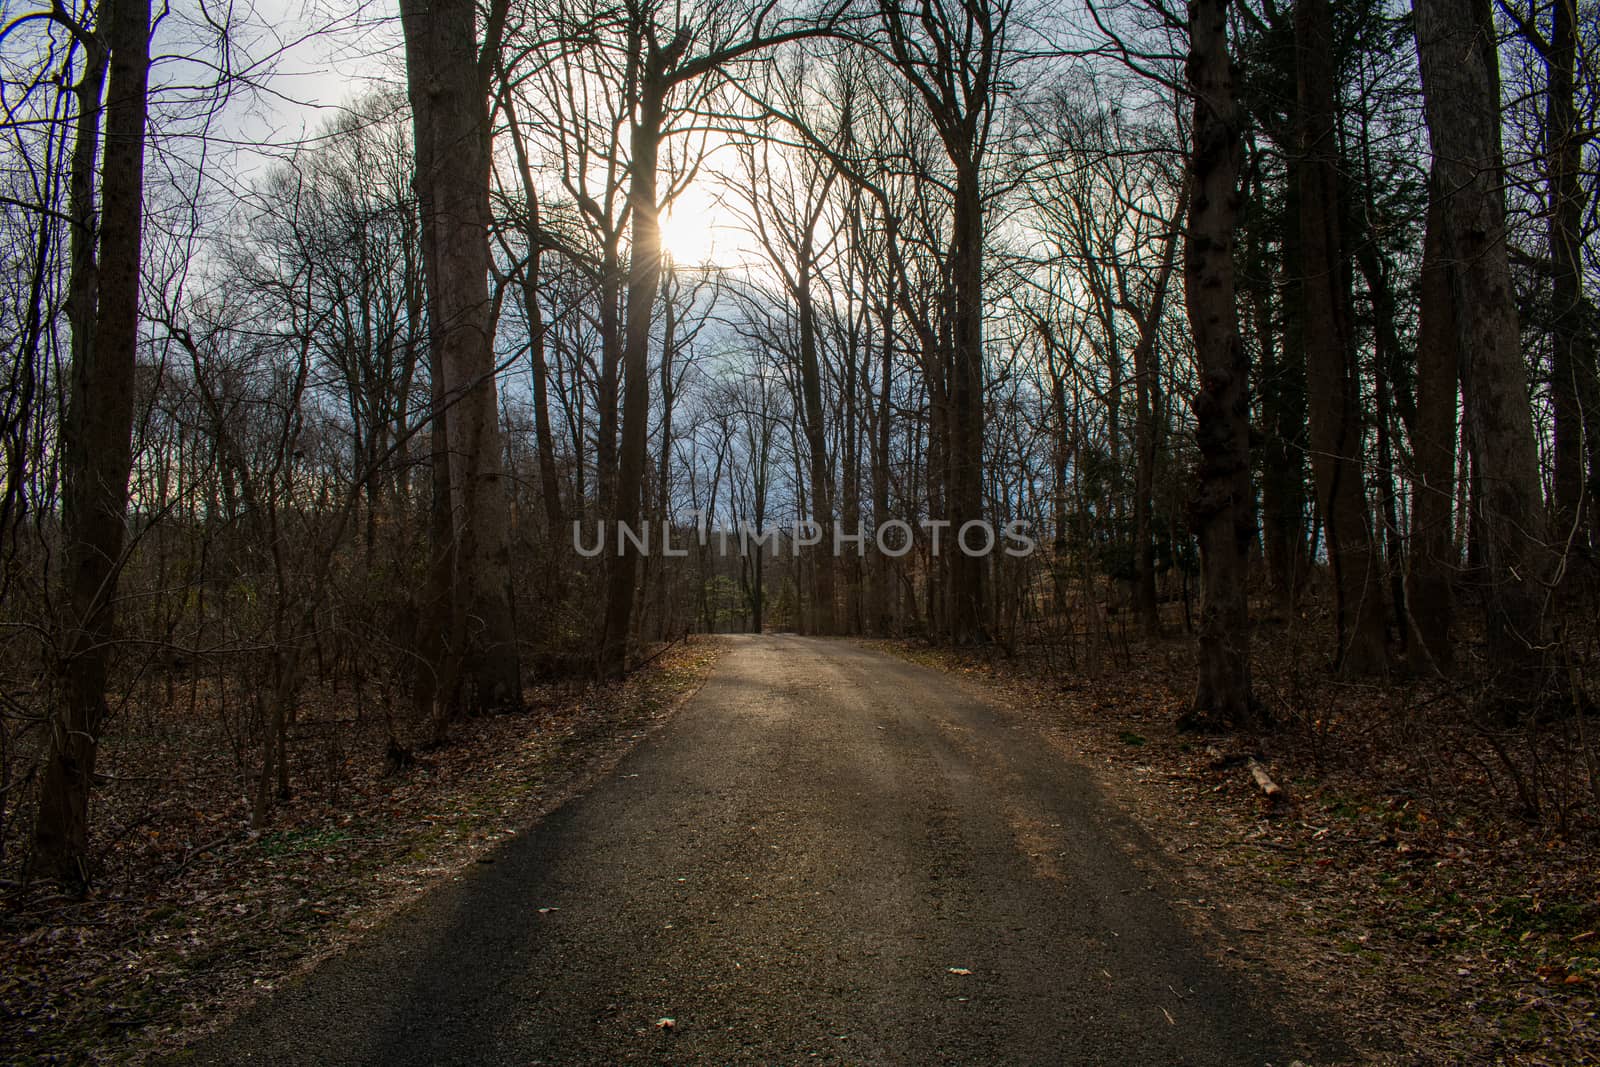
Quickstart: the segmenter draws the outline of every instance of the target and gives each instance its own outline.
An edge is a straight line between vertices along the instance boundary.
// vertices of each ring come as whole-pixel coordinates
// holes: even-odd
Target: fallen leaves
[[[1108,795],[1159,843],[1162,855],[1145,862],[1174,886],[1173,901],[1197,929],[1249,975],[1272,985],[1267,1002],[1335,1023],[1367,1063],[1412,1064],[1499,1062],[1526,1066],[1600,1064],[1600,904],[1595,873],[1600,867],[1600,813],[1573,806],[1565,834],[1515,818],[1476,765],[1472,737],[1447,730],[1435,706],[1422,733],[1409,732],[1407,707],[1427,706],[1427,692],[1348,686],[1306,667],[1291,649],[1264,642],[1256,666],[1265,690],[1298,702],[1294,725],[1261,739],[1199,742],[1173,728],[1194,679],[1188,642],[1175,640],[1135,649],[1101,674],[1056,675],[1022,648],[1005,658],[937,650],[907,642],[879,644],[904,657],[973,679],[1072,761],[1092,769]],[[1294,803],[1274,803],[1250,764],[1254,761]]]
[[[177,707],[160,726],[160,747],[124,748],[120,757],[186,770],[170,776],[170,792],[131,791],[112,784],[95,796],[113,826],[119,817],[135,823],[105,850],[106,864],[94,896],[84,901],[9,887],[0,916],[0,1042],[8,1061],[137,1063],[189,1040],[222,1022],[246,1000],[357,936],[440,880],[493,857],[486,851],[575,790],[594,772],[607,773],[630,742],[653,729],[680,695],[698,686],[715,662],[721,645],[705,640],[677,646],[623,683],[601,687],[553,684],[529,690],[526,713],[465,720],[449,745],[430,750],[401,774],[385,773],[381,719],[341,719],[337,745],[371,757],[323,759],[328,734],[309,735],[291,754],[298,792],[265,832],[248,831],[245,795],[226,768],[228,743],[207,731],[211,719]]]

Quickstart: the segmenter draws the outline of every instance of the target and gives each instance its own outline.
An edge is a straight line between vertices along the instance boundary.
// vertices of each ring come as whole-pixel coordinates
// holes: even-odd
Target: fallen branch
[[[233,835],[232,831],[190,850],[182,861],[167,877],[174,878],[185,871],[195,859],[206,853],[216,851],[218,847],[228,842]]]
[[[686,629],[679,637],[670,640],[662,647],[649,656],[632,667],[629,673],[636,672],[653,662],[675,646],[688,640],[691,633]]]
[[[1275,803],[1281,802],[1287,799],[1287,794],[1271,778],[1262,764],[1256,758],[1250,758],[1246,763],[1256,783],[1269,800]]]

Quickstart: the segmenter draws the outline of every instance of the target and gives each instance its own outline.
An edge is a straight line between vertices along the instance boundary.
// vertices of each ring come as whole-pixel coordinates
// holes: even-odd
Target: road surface
[[[1138,832],[1112,811],[1080,769],[947,677],[846,642],[777,636],[738,638],[701,691],[598,786],[507,844],[461,881],[440,888],[301,981],[264,1000],[194,1053],[196,1062],[300,1064],[504,1064],[727,1063],[1219,1065],[1288,1064],[1305,1055],[1299,1040],[1261,1011],[1264,995],[1209,960],[1161,892],[1126,856]]]

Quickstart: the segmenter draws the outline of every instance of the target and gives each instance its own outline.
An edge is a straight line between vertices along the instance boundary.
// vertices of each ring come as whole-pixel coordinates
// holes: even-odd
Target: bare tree
[[[800,383],[800,410],[808,460],[811,518],[822,531],[830,531],[834,516],[832,466],[823,405],[823,371],[821,366],[817,288],[821,283],[823,260],[834,240],[821,227],[838,174],[829,161],[810,154],[783,153],[769,137],[746,141],[740,148],[747,207],[740,211],[747,228],[753,233],[781,282],[787,301],[794,311],[796,331],[795,359]],[[812,631],[829,634],[835,629],[834,572],[828,535],[812,554]]]
[[[149,0],[118,0],[105,15],[104,31],[73,26],[73,33],[88,44],[90,72],[97,70],[101,48],[110,53],[98,233],[82,231],[92,217],[85,194],[93,175],[76,164],[94,159],[93,145],[79,141],[74,173],[74,279],[72,287],[74,339],[68,414],[62,428],[64,614],[58,666],[63,695],[52,720],[31,858],[35,873],[80,883],[87,882],[88,808],[99,737],[107,716],[106,687],[120,566],[122,562],[131,453],[135,365],[138,345],[144,160],[151,30]],[[96,123],[80,116],[79,138],[97,136]],[[98,109],[98,100],[80,94],[80,105]]]
[[[1451,269],[1467,438],[1481,491],[1474,494],[1483,531],[1481,548],[1488,577],[1487,603],[1491,654],[1521,695],[1526,695],[1527,669],[1538,662],[1542,647],[1543,584],[1550,576],[1539,466],[1507,253],[1497,51],[1488,0],[1414,0],[1426,115],[1438,178],[1432,191],[1443,198],[1443,248]]]
[[[1380,582],[1381,563],[1374,550],[1363,476],[1361,404],[1351,323],[1348,259],[1342,232],[1332,15],[1327,0],[1296,0],[1295,26],[1298,85],[1299,146],[1293,165],[1298,179],[1307,388],[1310,413],[1311,456],[1335,599],[1336,665],[1345,674],[1360,676],[1383,672],[1386,666],[1384,611]]]
[[[1240,122],[1228,36],[1228,0],[1192,0],[1189,10],[1188,84],[1194,99],[1190,168],[1191,192],[1185,247],[1185,296],[1201,381],[1193,403],[1200,454],[1197,490],[1189,510],[1200,541],[1202,599],[1198,628],[1199,655],[1197,691],[1183,722],[1194,726],[1249,725],[1260,722],[1261,710],[1252,695],[1247,587],[1248,547],[1254,536],[1253,494],[1250,479],[1248,363],[1239,332],[1233,257],[1239,200]]]
[[[443,0],[429,4],[406,0],[402,11],[417,168],[417,190],[422,220],[437,419],[448,454],[449,547],[436,545],[436,568],[450,567],[453,607],[465,630],[458,650],[469,685],[469,707],[490,708],[521,704],[521,690],[510,581],[510,525],[497,398],[489,283],[490,251],[490,133],[488,117],[489,75],[500,45],[506,10],[502,0],[491,9],[480,54],[474,4],[467,0]],[[436,472],[436,493],[445,490]],[[434,627],[456,630],[435,620]]]
[[[878,0],[887,54],[921,99],[946,152],[952,172],[948,292],[944,295],[949,334],[937,377],[930,380],[943,452],[946,515],[954,532],[983,516],[984,369],[983,306],[985,222],[984,175],[998,105],[1005,83],[1008,54],[1007,31],[1013,5],[1007,0],[952,0],[917,6],[894,0]],[[958,550],[945,555],[948,565],[946,625],[951,639],[960,645],[988,640],[984,563]]]
[[[634,98],[629,138],[628,199],[631,227],[623,362],[624,388],[616,521],[623,526],[637,525],[646,462],[649,413],[649,352],[655,295],[659,292],[662,264],[658,165],[669,116],[669,96],[679,87],[690,87],[742,60],[785,43],[825,33],[826,21],[784,21],[771,1],[752,7],[734,0],[672,15],[652,1],[626,11],[620,29]],[[599,663],[600,674],[615,677],[626,669],[630,626],[635,605],[638,553],[630,544],[611,561]]]
[[[1452,579],[1457,568],[1452,521],[1456,448],[1459,348],[1451,273],[1458,268],[1447,261],[1443,246],[1445,198],[1434,191],[1429,199],[1421,273],[1417,353],[1417,415],[1413,441],[1415,471],[1412,501],[1411,554],[1408,595],[1409,614],[1423,649],[1438,669],[1448,668],[1454,660]]]

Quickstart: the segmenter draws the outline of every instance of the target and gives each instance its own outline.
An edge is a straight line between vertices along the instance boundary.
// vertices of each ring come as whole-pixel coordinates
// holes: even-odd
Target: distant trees
[[[933,419],[934,461],[944,485],[943,511],[955,536],[968,523],[983,519],[984,395],[984,256],[987,235],[985,169],[1012,60],[1007,33],[1016,33],[1010,3],[987,0],[945,0],[921,7],[879,0],[885,52],[920,99],[949,161],[949,246],[945,267],[940,346],[928,370]],[[979,643],[990,639],[984,563],[957,550],[940,556],[948,572],[944,611],[946,633],[957,644]]]
[[[1585,477],[1585,436],[1589,455],[1600,459],[1600,444],[1593,440],[1600,429],[1600,395],[1593,316],[1583,294],[1583,217],[1589,196],[1582,183],[1584,140],[1579,124],[1578,95],[1579,0],[1552,0],[1548,42],[1541,40],[1525,20],[1520,23],[1544,58],[1547,70],[1544,148],[1548,210],[1546,241],[1550,262],[1551,401],[1553,428],[1553,532],[1558,542],[1587,547],[1595,527],[1585,505],[1592,510],[1595,487]]]
[[[787,160],[768,138],[742,146],[741,159],[749,207],[740,212],[782,285],[784,305],[795,309],[795,355],[800,386],[799,395],[809,474],[810,516],[830,543],[818,545],[813,552],[812,599],[809,627],[814,633],[833,633],[836,624],[831,532],[835,515],[832,468],[823,397],[819,311],[816,292],[823,259],[841,235],[822,228],[839,173],[828,160],[811,155]],[[755,299],[771,299],[764,293]]]
[[[1581,4],[1498,5],[1503,24],[1523,48],[1512,64],[1521,95],[1501,101],[1493,12],[1489,4],[1417,5],[1414,38],[1401,13],[1381,3],[1270,5],[1245,1],[1210,12],[1212,23],[1230,31],[1239,106],[1241,210],[1227,225],[1238,296],[1216,300],[1243,315],[1234,328],[1255,368],[1252,464],[1259,468],[1259,490],[1236,490],[1261,520],[1260,548],[1281,613],[1298,612],[1308,562],[1325,561],[1335,627],[1332,661],[1348,675],[1380,673],[1400,653],[1412,667],[1430,670],[1451,662],[1461,635],[1453,591],[1477,572],[1484,577],[1489,643],[1482,676],[1529,679],[1527,668],[1550,653],[1551,583],[1583,569],[1578,440],[1592,333],[1571,250],[1583,244],[1577,206],[1587,197],[1573,127],[1574,86],[1590,74],[1570,41]],[[1174,37],[1190,48],[1188,89],[1199,102],[1194,53],[1203,5],[1191,5],[1186,24],[1168,4],[1091,4],[1102,46],[1150,86],[1167,85]],[[1199,381],[1195,407],[1203,484],[1218,444],[1207,437],[1214,350],[1195,309],[1197,278],[1186,279]],[[1522,131],[1521,160],[1509,173],[1498,144],[1502,129]],[[1214,159],[1196,115],[1190,160],[1196,174]],[[1425,101],[1432,162],[1405,111]],[[1307,459],[1314,474],[1315,508],[1308,530],[1303,505]],[[1529,372],[1550,385],[1548,415],[1528,388]],[[1199,197],[1190,214],[1221,211],[1216,197]],[[1504,213],[1508,172],[1520,223]],[[1467,416],[1459,452],[1455,413],[1458,397]],[[1519,308],[1531,310],[1536,328],[1519,332]],[[1517,287],[1518,270],[1550,285]],[[1208,660],[1202,611],[1202,689]],[[1444,73],[1445,55],[1468,56]],[[1098,265],[1077,272],[1092,285]],[[1246,627],[1242,599],[1234,628]]]
[[[1040,293],[1025,304],[1042,336],[1058,429],[1056,436],[1057,467],[1065,467],[1072,433],[1062,412],[1067,388],[1102,388],[1105,396],[1106,445],[1114,488],[1107,510],[1118,544],[1106,554],[1105,565],[1133,584],[1133,608],[1142,629],[1151,636],[1161,632],[1157,543],[1166,532],[1158,528],[1157,472],[1170,467],[1166,348],[1174,347],[1169,308],[1181,299],[1179,260],[1189,202],[1181,155],[1166,126],[1126,118],[1099,87],[1082,87],[1049,97],[1030,119],[1036,137],[1051,147],[1025,192],[1043,244],[1034,255],[1048,265]],[[1061,336],[1059,304],[1071,300],[1067,278],[1081,284],[1085,299],[1077,313],[1083,337],[1096,358],[1084,361],[1071,358],[1072,338]],[[1057,494],[1060,527],[1067,523],[1065,486]],[[1127,446],[1127,395],[1133,396],[1131,450]],[[1123,500],[1131,495],[1131,515]]]
[[[1585,0],[1536,0],[1529,3],[1497,3],[1500,57],[1511,83],[1505,87],[1502,125],[1507,144],[1508,231],[1525,350],[1532,347],[1540,357],[1531,367],[1535,386],[1548,381],[1550,537],[1566,556],[1560,577],[1565,601],[1593,576],[1597,457],[1597,412],[1600,408],[1596,362],[1596,318],[1589,290],[1593,285],[1594,186],[1593,142],[1582,130],[1593,114],[1597,72],[1585,28],[1592,29],[1596,8]]]
[[[820,32],[812,21],[777,18],[772,3],[747,4],[742,0],[716,0],[703,10],[670,12],[652,2],[630,10],[618,28],[632,96],[628,164],[628,203],[631,227],[623,357],[624,392],[615,520],[630,527],[639,519],[649,419],[649,353],[654,301],[661,278],[659,155],[667,131],[669,94],[712,76],[727,76],[732,65],[790,41],[803,39]],[[612,561],[607,590],[605,624],[600,646],[600,673],[614,677],[625,671],[638,567],[637,551],[628,546]]]

